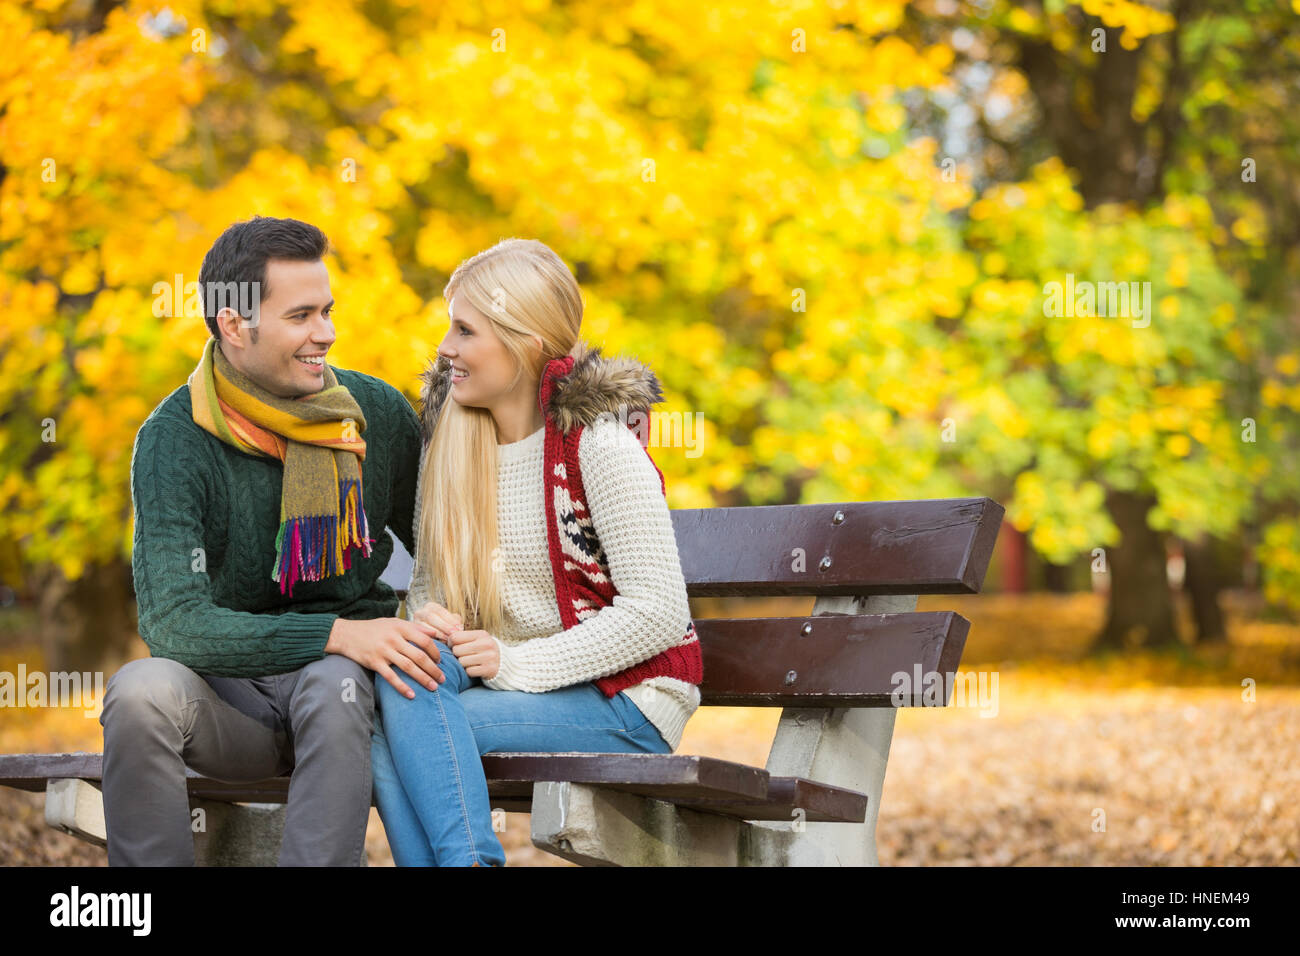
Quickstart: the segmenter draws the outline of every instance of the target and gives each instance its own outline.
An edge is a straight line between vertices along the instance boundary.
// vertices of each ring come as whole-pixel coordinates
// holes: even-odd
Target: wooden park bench
[[[809,617],[695,620],[703,652],[702,706],[780,706],[783,710],[764,768],[707,757],[677,754],[491,754],[482,758],[494,809],[530,812],[533,844],[579,864],[664,865],[878,865],[875,828],[897,706],[947,706],[970,623],[954,611],[916,613],[918,594],[974,594],[980,590],[1005,510],[989,498],[678,510],[671,513],[690,596],[816,596]],[[289,777],[248,784],[228,784],[194,775],[188,781],[193,808],[204,808],[205,829],[195,837],[199,863],[275,864]],[[103,846],[104,840],[99,754],[0,755],[0,784],[45,793],[48,824]]]

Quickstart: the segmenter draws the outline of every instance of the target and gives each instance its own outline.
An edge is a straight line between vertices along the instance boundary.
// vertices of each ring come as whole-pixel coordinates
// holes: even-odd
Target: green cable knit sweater
[[[400,392],[376,377],[330,366],[361,407],[366,423],[362,485],[373,554],[367,559],[354,550],[350,569],[340,576],[295,583],[292,599],[271,579],[280,514],[283,463],[241,452],[200,428],[192,419],[189,385],[182,385],[163,400],[145,421],[136,436],[131,469],[134,510],[133,573],[138,605],[139,632],[154,656],[173,659],[200,673],[228,677],[254,677],[289,672],[321,658],[335,619],[369,619],[395,616],[399,602],[392,588],[379,580],[393,552],[387,525],[413,554],[412,524],[421,446],[420,426],[410,403]]]

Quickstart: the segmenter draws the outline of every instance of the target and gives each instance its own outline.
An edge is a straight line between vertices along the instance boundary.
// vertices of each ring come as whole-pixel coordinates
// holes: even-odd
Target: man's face
[[[257,327],[251,327],[232,310],[224,309],[218,314],[218,323],[224,333],[222,347],[227,359],[241,372],[272,394],[285,398],[296,398],[320,391],[324,386],[324,356],[336,339],[331,314],[334,302],[330,290],[328,271],[323,261],[310,261],[268,260],[266,274],[270,295],[261,300]],[[316,356],[318,365],[303,361]]]

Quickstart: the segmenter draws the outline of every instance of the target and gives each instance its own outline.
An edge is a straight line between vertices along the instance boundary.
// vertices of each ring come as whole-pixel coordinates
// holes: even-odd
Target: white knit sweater
[[[501,653],[501,670],[483,684],[491,689],[543,692],[604,677],[641,662],[678,643],[689,624],[690,614],[672,523],[656,470],[632,431],[616,420],[600,420],[584,429],[579,445],[581,476],[593,525],[606,557],[616,594],[613,603],[566,631],[562,625],[548,553],[543,474],[544,428],[519,441],[498,446],[498,513],[499,561],[504,623],[495,637]],[[660,676],[623,690],[675,751],[687,721],[700,704],[697,685]],[[429,600],[444,604],[441,591],[416,560],[406,601],[408,619]],[[424,464],[422,456],[417,487],[415,529],[419,534]]]

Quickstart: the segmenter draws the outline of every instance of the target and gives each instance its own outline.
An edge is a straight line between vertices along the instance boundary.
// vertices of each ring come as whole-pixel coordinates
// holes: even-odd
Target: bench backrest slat
[[[979,593],[1004,515],[1004,508],[988,497],[980,498],[671,510],[671,515],[689,596],[847,596]],[[400,599],[405,597],[405,582],[391,578]]]
[[[675,510],[671,512],[688,593],[693,596],[845,595],[977,593],[982,585],[1004,512],[1003,507],[988,497],[980,498]]]
[[[863,615],[829,615],[801,618],[707,619],[696,621],[703,658],[702,705],[729,706],[894,707],[895,690],[902,694],[898,706],[945,706],[950,699],[953,680],[970,626],[969,621],[953,611]],[[930,674],[938,675],[939,696],[925,686]],[[899,672],[907,676],[905,682],[895,678]]]

